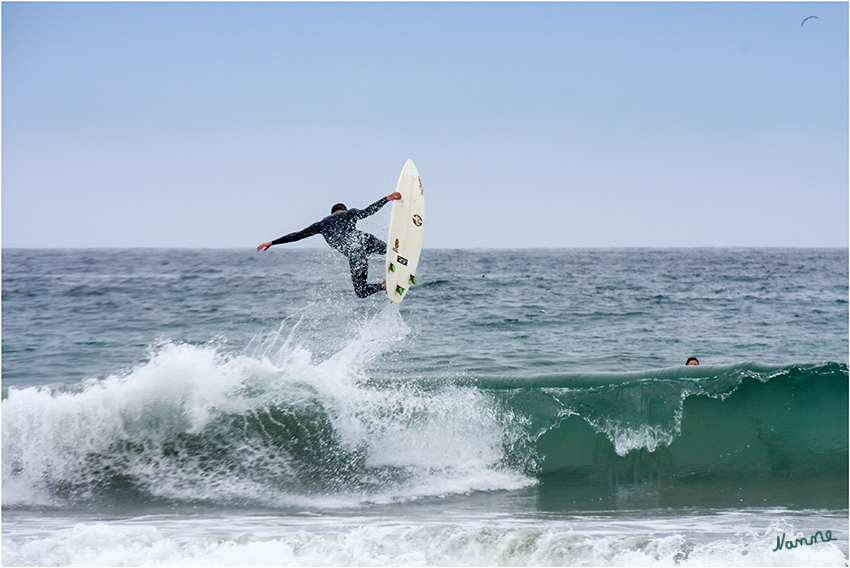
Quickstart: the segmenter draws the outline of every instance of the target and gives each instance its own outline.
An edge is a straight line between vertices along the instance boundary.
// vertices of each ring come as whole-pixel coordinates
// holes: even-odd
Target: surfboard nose
[[[408,161],[405,165],[404,171],[405,175],[418,179],[419,177],[418,171],[412,161],[408,160]]]

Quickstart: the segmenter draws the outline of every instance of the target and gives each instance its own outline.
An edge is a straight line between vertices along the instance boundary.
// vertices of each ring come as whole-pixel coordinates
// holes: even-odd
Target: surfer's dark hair
[[[334,205],[333,205],[331,209],[331,214],[335,213],[339,211],[346,211],[347,207],[342,203],[338,203]]]
[[[692,356],[687,359],[686,364],[690,364],[691,361],[693,361],[697,363],[698,366],[699,364],[699,362],[697,358]]]

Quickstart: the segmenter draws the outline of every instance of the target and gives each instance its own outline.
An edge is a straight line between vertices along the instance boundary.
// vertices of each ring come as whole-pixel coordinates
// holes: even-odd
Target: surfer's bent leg
[[[368,264],[366,254],[358,253],[349,254],[349,261],[352,280],[354,286],[355,294],[360,298],[364,298],[381,291],[383,287],[379,284],[367,284],[368,268]]]
[[[387,251],[387,244],[379,239],[373,235],[366,233],[366,239],[365,247],[366,245],[367,254],[385,254]]]

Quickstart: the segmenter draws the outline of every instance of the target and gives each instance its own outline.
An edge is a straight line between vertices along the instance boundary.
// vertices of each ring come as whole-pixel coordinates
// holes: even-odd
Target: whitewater
[[[425,250],[417,285],[402,305],[354,297],[343,261],[330,251],[306,249],[259,255],[246,251],[127,250],[3,250],[2,561],[4,565],[404,566],[553,565],[848,565],[848,255],[846,249],[655,249],[484,251]],[[316,267],[329,266],[339,277],[319,280]],[[689,355],[699,356],[701,366],[684,367]],[[819,531],[832,539],[810,540]]]

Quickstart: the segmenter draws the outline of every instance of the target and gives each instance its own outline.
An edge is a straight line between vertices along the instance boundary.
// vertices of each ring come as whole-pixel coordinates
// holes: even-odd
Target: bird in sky
[[[813,15],[804,19],[801,23],[801,28],[802,28],[806,21],[810,20],[811,19],[819,19],[817,16]]]

